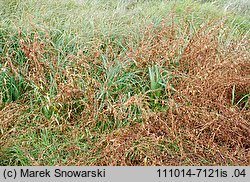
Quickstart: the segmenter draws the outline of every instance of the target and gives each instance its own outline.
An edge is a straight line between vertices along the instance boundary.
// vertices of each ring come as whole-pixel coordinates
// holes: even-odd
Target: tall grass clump
[[[72,1],[40,1],[27,0],[23,1],[4,1],[1,8],[0,49],[0,145],[0,164],[5,165],[216,165],[249,165],[249,152],[250,140],[249,121],[250,65],[248,19],[244,14],[238,14],[218,12],[221,7],[212,2],[186,1]]]

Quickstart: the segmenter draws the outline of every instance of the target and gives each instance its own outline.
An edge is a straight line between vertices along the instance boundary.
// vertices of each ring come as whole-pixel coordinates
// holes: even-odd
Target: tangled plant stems
[[[249,99],[250,95],[250,64],[249,19],[243,14],[236,11],[222,13],[223,5],[222,1],[201,3],[197,1],[97,1],[5,1],[1,10],[0,49],[0,139],[0,165],[249,165],[250,125]]]

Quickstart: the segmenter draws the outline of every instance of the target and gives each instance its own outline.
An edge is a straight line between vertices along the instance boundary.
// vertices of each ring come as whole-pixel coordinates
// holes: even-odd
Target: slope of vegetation
[[[229,1],[175,0],[56,0],[52,1],[24,0],[0,0],[0,146],[0,165],[7,165],[250,165],[250,45],[249,32],[250,28],[249,9],[249,1],[237,1],[237,8],[232,8]]]

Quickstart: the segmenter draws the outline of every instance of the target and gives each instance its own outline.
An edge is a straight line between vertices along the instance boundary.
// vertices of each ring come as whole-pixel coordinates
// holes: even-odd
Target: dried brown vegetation
[[[24,75],[27,82],[37,84],[38,90],[44,97],[38,106],[46,108],[50,114],[39,120],[42,126],[52,126],[52,128],[58,128],[69,135],[73,142],[78,135],[84,135],[86,145],[90,146],[87,153],[81,153],[81,148],[73,143],[61,149],[72,153],[63,164],[70,165],[250,165],[250,125],[249,98],[241,99],[250,92],[250,43],[248,37],[240,36],[233,40],[228,40],[224,22],[212,21],[204,24],[198,29],[191,30],[191,25],[183,21],[178,22],[173,15],[168,19],[164,19],[157,25],[151,24],[142,31],[138,46],[131,47],[129,43],[133,38],[128,35],[124,41],[127,45],[124,53],[110,41],[110,37],[105,37],[106,44],[101,38],[96,37],[93,41],[92,47],[87,50],[79,50],[77,54],[68,54],[66,58],[68,62],[67,66],[58,64],[53,50],[46,53],[45,46],[52,46],[48,43],[41,42],[36,32],[33,39],[29,37],[25,40],[19,37],[19,45],[26,58],[28,69],[20,70],[13,64],[11,58],[7,60],[12,73],[17,72]],[[139,89],[126,95],[128,89],[137,89],[139,84],[126,83],[128,87],[119,87],[122,83],[118,82],[124,73],[139,70],[135,75],[142,80],[141,85],[148,83],[148,67],[152,65],[157,65],[160,69],[161,76],[167,72],[167,80],[158,97],[150,95],[152,91],[148,87],[143,91]],[[21,104],[7,103],[0,112],[1,127],[9,128],[9,134],[18,112],[30,107],[27,102],[34,97],[29,98],[26,91]],[[38,109],[29,114],[29,120],[35,121],[40,110]],[[51,86],[56,88],[51,97],[45,95]],[[113,74],[111,68],[117,66],[117,60],[123,64],[118,65],[118,70]],[[49,80],[48,75],[52,75],[54,81]],[[49,54],[50,59],[46,58],[44,54]],[[105,56],[106,63],[101,59]],[[151,103],[157,103],[154,108]],[[8,112],[14,112],[11,117]],[[71,128],[70,133],[66,128]],[[6,139],[6,134],[1,137]],[[74,128],[77,122],[78,128]],[[9,145],[8,141],[3,145]]]
[[[155,30],[151,24],[143,34],[141,42],[136,50],[127,54],[129,58],[135,60],[136,66],[141,69],[151,64],[159,64],[163,67],[167,68],[171,68],[173,59],[179,58],[178,63],[173,69],[172,74],[177,77],[175,91],[174,93],[168,94],[169,98],[167,102],[168,109],[164,111],[153,111],[142,114],[142,123],[116,130],[107,135],[103,136],[100,142],[96,144],[96,148],[101,150],[101,154],[99,158],[91,164],[106,165],[197,165],[203,164],[216,165],[225,165],[229,164],[238,165],[249,165],[250,127],[250,118],[249,105],[245,104],[232,105],[232,90],[235,86],[236,102],[240,100],[240,94],[250,92],[250,69],[249,40],[244,37],[241,39],[233,40],[229,43],[225,42],[223,37],[219,37],[221,29],[224,25],[213,22],[203,26],[191,35],[188,40],[183,40],[187,34],[178,35],[178,25],[173,24],[167,25],[169,21],[162,21]],[[183,52],[178,55],[178,48],[183,47]],[[173,146],[174,150],[169,150]],[[81,159],[78,164],[81,165]]]

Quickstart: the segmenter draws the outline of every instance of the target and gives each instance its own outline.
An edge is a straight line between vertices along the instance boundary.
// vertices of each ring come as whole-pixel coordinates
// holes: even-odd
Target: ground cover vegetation
[[[231,1],[177,0],[57,0],[50,1],[26,0],[0,0],[0,146],[0,165],[7,165],[250,165],[250,47],[249,32],[250,28],[249,9],[250,2],[246,0]]]

